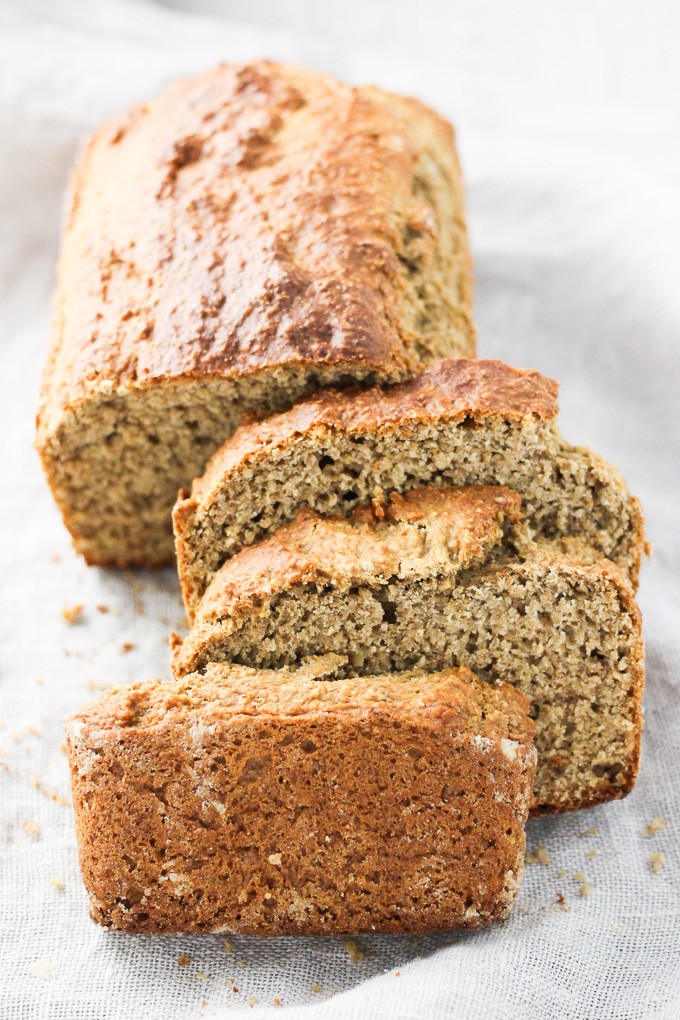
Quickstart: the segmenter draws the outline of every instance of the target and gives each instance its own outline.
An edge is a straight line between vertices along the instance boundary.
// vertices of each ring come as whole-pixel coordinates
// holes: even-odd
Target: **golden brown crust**
[[[376,387],[362,391],[320,391],[287,411],[259,422],[251,422],[239,428],[211,459],[203,476],[194,481],[190,496],[179,500],[175,514],[187,514],[187,504],[194,507],[208,499],[215,488],[228,484],[228,479],[247,462],[266,457],[275,449],[281,450],[301,436],[327,430],[357,436],[422,422],[460,421],[468,417],[475,419],[494,417],[514,421],[532,417],[551,421],[558,415],[557,382],[533,370],[517,369],[497,360],[450,358],[431,364],[415,379],[390,387]]]
[[[418,932],[462,926],[476,928],[507,915],[521,877],[526,816],[536,764],[527,701],[507,685],[485,685],[465,669],[430,675],[415,673],[332,682],[333,656],[305,664],[300,670],[258,671],[221,665],[180,681],[141,684],[109,694],[67,723],[67,736],[81,868],[96,922],[130,932],[227,931],[255,934],[356,934],[366,931]]]
[[[404,378],[435,353],[474,353],[474,332],[470,318],[470,276],[459,171],[451,126],[415,101],[342,84],[326,76],[262,61],[243,66],[219,66],[194,79],[178,81],[156,99],[108,122],[92,138],[77,169],[60,264],[52,349],[46,371],[39,425],[42,440],[56,428],[64,412],[97,395],[144,388],[170,379],[244,377],[292,364],[346,366],[350,375],[357,364],[385,380]],[[422,272],[426,294],[420,301],[412,278]]]

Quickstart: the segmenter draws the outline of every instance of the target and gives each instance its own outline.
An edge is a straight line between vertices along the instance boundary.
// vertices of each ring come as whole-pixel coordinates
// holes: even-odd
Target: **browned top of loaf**
[[[322,390],[283,413],[241,426],[212,458],[203,476],[195,481],[192,490],[192,498],[199,502],[246,462],[265,457],[272,449],[284,447],[299,437],[328,430],[353,435],[360,435],[420,422],[489,417],[517,420],[532,417],[549,420],[557,416],[557,382],[532,370],[520,370],[496,360],[450,358],[434,363],[413,380],[391,387],[377,387],[362,391],[344,391]]]
[[[203,597],[197,613],[197,623],[226,618],[240,607],[298,584],[331,582],[339,588],[383,579],[434,576],[482,563],[502,540],[504,521],[518,523],[521,518],[521,495],[501,486],[474,486],[456,488],[426,487],[392,495],[386,507],[376,502],[371,506],[358,508],[350,518],[322,517],[307,508],[268,539],[240,551],[217,571]]]
[[[414,167],[424,151],[437,162],[453,193],[459,189],[453,130],[447,122],[414,100],[343,84],[328,76],[262,61],[241,66],[221,65],[195,78],[177,81],[157,98],[107,122],[94,134],[76,170],[60,265],[51,355],[46,376],[46,411],[67,407],[90,395],[185,377],[232,377],[286,364],[362,364],[391,380],[405,377],[420,366],[416,335],[406,335],[399,304],[405,292],[396,209],[403,213],[404,224],[433,245],[437,230],[432,211],[414,192]],[[449,221],[462,224],[462,209],[451,209]],[[461,297],[461,307],[469,307],[469,295]]]
[[[531,738],[534,725],[527,716],[529,704],[525,696],[509,685],[485,683],[463,666],[432,674],[414,671],[331,682],[311,682],[333,679],[334,670],[345,661],[340,656],[329,655],[308,659],[300,668],[266,670],[222,663],[209,664],[204,672],[191,674],[177,680],[152,680],[113,690],[69,720],[67,731],[71,736],[98,731],[115,740],[116,732],[134,727],[144,729],[167,727],[177,730],[178,740],[195,740],[194,726],[212,726],[236,716],[251,715],[281,719],[320,717],[330,714],[350,720],[385,710],[407,721],[412,716],[418,725],[492,737]]]

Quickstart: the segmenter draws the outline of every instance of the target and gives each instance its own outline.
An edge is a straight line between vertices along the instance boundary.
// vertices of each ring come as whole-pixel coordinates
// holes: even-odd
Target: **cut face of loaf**
[[[203,477],[194,482],[191,494],[182,493],[174,511],[177,557],[185,602],[190,621],[212,577],[226,559],[292,520],[301,508],[346,516],[378,495],[425,485],[504,484],[522,493],[525,519],[534,537],[580,537],[622,568],[636,585],[644,542],[642,512],[616,470],[588,450],[565,443],[555,425],[557,384],[535,372],[517,370],[500,362],[447,359],[428,368],[416,380],[393,387],[350,394],[323,392],[268,420],[241,427],[212,459]]]
[[[142,683],[110,693],[66,724],[81,868],[95,922],[129,932],[234,932],[248,934],[357,934],[363,932],[418,932],[459,927],[478,928],[508,914],[523,870],[524,829],[536,765],[527,700],[506,685],[488,685],[463,669],[428,675],[416,673],[333,681],[344,660],[332,655],[295,669],[270,672],[221,664],[174,682]]]
[[[106,123],[90,141],[76,170],[60,259],[51,345],[38,418],[38,446],[52,490],[79,551],[93,564],[153,566],[173,560],[170,511],[181,486],[187,486],[246,413],[259,417],[279,411],[319,386],[396,382],[417,373],[430,359],[455,354],[474,355],[470,267],[460,173],[451,126],[420,103],[371,88],[348,87],[327,76],[265,62],[219,67],[191,80],[179,81],[154,100]]]
[[[214,661],[246,662],[256,666],[279,667],[313,654],[336,653],[348,655],[344,674],[359,675],[410,669],[435,670],[463,664],[486,679],[511,682],[529,698],[536,723],[538,763],[533,811],[568,810],[623,796],[632,787],[638,766],[643,672],[640,620],[630,583],[620,571],[577,540],[532,542],[520,521],[520,495],[499,487],[473,488],[413,490],[385,506],[357,510],[351,519],[323,519],[309,510],[260,544],[243,550],[216,573],[202,601],[193,626],[184,642],[174,636],[174,669],[177,675],[202,669]]]

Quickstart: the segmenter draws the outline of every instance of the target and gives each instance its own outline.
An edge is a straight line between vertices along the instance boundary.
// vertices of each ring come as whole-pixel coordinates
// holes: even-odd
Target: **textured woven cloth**
[[[85,4],[23,2],[0,8],[0,409],[4,497],[0,504],[2,610],[0,614],[0,925],[3,938],[0,1013],[5,1020],[145,1020],[210,1017],[250,1007],[266,1016],[436,1018],[627,1020],[680,1016],[680,287],[680,158],[677,8],[660,3],[388,2],[203,2],[203,14],[120,0]],[[175,573],[132,574],[89,569],[75,556],[43,480],[32,444],[38,378],[45,351],[62,199],[67,173],[81,136],[107,114],[155,92],[172,78],[223,60],[240,60],[263,54],[422,96],[456,121],[468,190],[481,353],[559,377],[564,432],[618,462],[645,506],[654,555],[644,568],[640,594],[647,640],[646,728],[640,781],[630,798],[586,813],[529,823],[530,861],[516,911],[505,926],[475,935],[343,939],[143,938],[105,933],[90,923],[79,873],[63,749],[63,719],[109,685],[168,673],[167,632],[183,619]]]

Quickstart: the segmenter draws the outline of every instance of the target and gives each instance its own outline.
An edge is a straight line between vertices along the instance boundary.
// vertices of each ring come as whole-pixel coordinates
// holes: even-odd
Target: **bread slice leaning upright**
[[[621,570],[578,538],[533,541],[521,520],[521,496],[503,487],[434,488],[430,486],[354,512],[350,518],[323,518],[309,509],[265,540],[238,553],[216,572],[201,602],[192,628],[184,641],[174,635],[173,668],[178,676],[223,661],[270,668],[288,666],[311,654],[337,653],[348,656],[342,672],[351,676],[415,669],[429,671],[463,664],[485,679],[511,682],[528,697],[535,722],[538,766],[533,806],[534,812],[568,810],[623,796],[633,786],[639,759],[643,665],[640,618],[630,581]]]
[[[60,257],[51,346],[44,375],[37,443],[52,491],[76,546],[91,564],[153,566],[173,561],[170,512],[179,488],[189,484],[246,413],[261,416],[281,410],[318,386],[393,382],[413,376],[431,359],[454,354],[475,355],[475,340],[471,314],[471,273],[460,172],[451,125],[415,100],[341,83],[325,75],[263,61],[240,66],[221,65],[193,79],[176,82],[157,98],[102,125],[85,149],[75,173]]]
[[[182,492],[174,510],[177,561],[189,620],[219,565],[243,548],[267,536],[306,507],[321,513],[347,516],[376,497],[425,485],[504,484],[522,493],[525,521],[534,537],[579,537],[621,567],[636,585],[644,543],[643,520],[638,501],[631,496],[618,471],[589,450],[566,443],[557,428],[557,383],[533,371],[519,370],[497,361],[446,359],[427,368],[413,382],[351,394],[320,392],[275,418],[242,426],[213,457],[204,475],[194,482],[191,492]]]
[[[536,764],[527,700],[509,685],[487,685],[462,668],[431,675],[416,672],[336,681],[343,658],[329,655],[294,669],[267,671],[219,663],[176,681],[152,681],[109,692],[66,724],[81,868],[95,922],[128,932],[232,932],[264,935],[426,931],[459,927],[478,928],[507,915],[522,875],[527,817]]]

